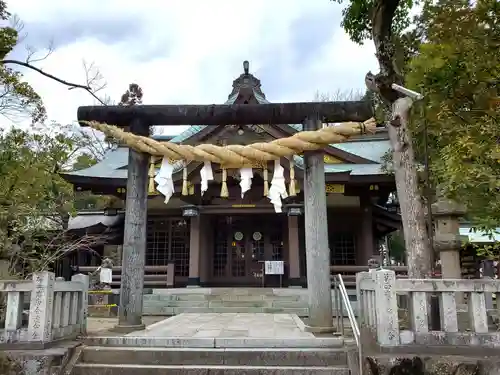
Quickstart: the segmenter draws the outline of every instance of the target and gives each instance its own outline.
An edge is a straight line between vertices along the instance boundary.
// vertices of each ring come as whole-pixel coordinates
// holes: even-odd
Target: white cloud
[[[221,103],[228,97],[232,82],[242,71],[242,60],[249,59],[251,72],[262,80],[262,88],[270,101],[307,101],[312,99],[316,91],[328,92],[339,90],[364,89],[364,75],[368,70],[377,71],[377,66],[372,43],[360,47],[351,42],[340,27],[340,7],[327,0],[310,1],[296,0],[255,0],[251,2],[236,0],[149,0],[140,2],[129,0],[88,0],[81,2],[62,0],[11,0],[10,11],[19,15],[30,31],[30,25],[58,31],[56,35],[52,35],[57,47],[54,53],[37,66],[66,80],[81,83],[85,81],[82,59],[95,63],[108,83],[106,93],[117,101],[130,82],[136,82],[144,89],[144,104],[207,103]],[[71,90],[32,71],[25,74],[26,78],[41,95],[47,106],[49,118],[60,123],[75,121],[78,106],[93,104],[93,98],[85,91]],[[324,22],[326,13],[331,24],[324,27],[332,35],[326,35],[323,48],[308,52],[308,45],[293,44],[292,32],[301,33],[315,26],[314,22]],[[121,19],[132,19],[131,29],[123,28],[123,39],[120,28],[112,26]],[[178,133],[182,128],[165,129],[164,133]],[[309,25],[296,22],[306,14]],[[71,30],[79,24],[78,31]]]

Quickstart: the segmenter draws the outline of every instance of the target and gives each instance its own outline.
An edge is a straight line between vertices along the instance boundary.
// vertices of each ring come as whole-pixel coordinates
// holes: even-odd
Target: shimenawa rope
[[[91,127],[102,132],[106,135],[112,137],[137,151],[149,154],[153,156],[165,157],[173,161],[183,160],[187,162],[196,161],[208,161],[220,164],[224,168],[237,168],[249,166],[257,162],[276,160],[282,157],[290,157],[306,151],[318,150],[330,144],[344,142],[350,137],[361,134],[374,132],[376,127],[376,120],[372,118],[364,122],[347,122],[313,131],[301,131],[289,137],[278,139],[268,142],[261,142],[248,145],[235,145],[219,146],[211,144],[185,145],[168,142],[160,142],[148,137],[136,135],[112,125],[94,122],[85,122]]]

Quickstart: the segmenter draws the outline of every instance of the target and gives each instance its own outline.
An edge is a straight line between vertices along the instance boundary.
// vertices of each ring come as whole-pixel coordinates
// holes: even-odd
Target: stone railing
[[[389,347],[417,345],[426,347],[440,345],[492,348],[500,347],[500,332],[490,332],[487,301],[491,299],[491,295],[500,292],[500,280],[426,279],[397,279],[394,271],[388,270],[371,271],[357,274],[357,289],[359,305],[359,321],[361,328],[361,343],[374,344],[378,347]],[[439,300],[440,331],[431,331],[429,327],[430,313],[429,301],[431,294]],[[406,294],[409,302],[405,323],[398,305],[398,295]],[[405,324],[408,329],[402,329]],[[462,304],[466,299],[467,305]]]
[[[0,345],[9,348],[15,348],[17,344],[29,348],[36,348],[45,347],[55,340],[74,338],[86,332],[88,296],[88,276],[82,274],[74,275],[71,281],[58,281],[52,272],[40,272],[33,275],[32,280],[8,281],[0,281],[0,292],[6,295],[5,327],[0,332]],[[27,326],[23,324],[24,307],[25,303],[29,303]]]
[[[144,266],[144,287],[149,288],[169,288],[174,286],[175,278],[175,266],[173,262],[167,265],[159,266]],[[119,288],[121,283],[122,273],[122,266],[116,266],[112,268],[112,281],[111,286],[114,288]],[[99,268],[96,266],[82,266],[77,269],[78,271],[84,274],[90,274],[96,271]]]
[[[361,272],[365,272],[369,270],[368,266],[346,265],[334,265],[330,267],[330,274],[332,280],[340,274],[343,280],[346,287],[356,287],[356,275]],[[407,266],[388,266],[384,268],[390,270],[395,271],[398,278],[407,278]]]

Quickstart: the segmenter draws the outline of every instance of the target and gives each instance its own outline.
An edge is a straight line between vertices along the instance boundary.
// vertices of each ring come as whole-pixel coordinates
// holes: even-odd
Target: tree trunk
[[[421,200],[418,183],[418,178],[412,144],[411,135],[408,126],[409,113],[412,105],[412,100],[408,97],[397,99],[392,105],[392,119],[388,123],[390,141],[393,148],[393,162],[397,191],[400,205],[407,256],[408,272],[409,278],[431,278],[431,252],[424,214],[424,208]]]
[[[387,123],[391,144],[393,148],[393,159],[396,185],[401,211],[408,266],[408,277],[413,278],[422,278],[431,277],[432,264],[431,249],[425,221],[424,210],[421,199],[418,184],[418,177],[416,168],[411,135],[408,128],[409,114],[412,104],[411,99],[392,89],[394,83],[401,85],[404,78],[395,63],[394,54],[394,45],[392,41],[392,30],[393,20],[401,0],[376,0],[373,5],[372,14],[372,35],[381,72],[375,76],[370,72],[366,75],[365,80],[368,89],[378,93],[384,102],[391,105],[392,112]]]

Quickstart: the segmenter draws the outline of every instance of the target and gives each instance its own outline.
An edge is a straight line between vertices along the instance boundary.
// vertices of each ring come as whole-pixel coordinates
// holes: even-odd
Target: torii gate
[[[149,126],[195,125],[206,125],[303,124],[305,131],[314,131],[322,128],[322,123],[334,123],[351,121],[362,122],[370,118],[373,112],[370,103],[363,101],[346,101],[344,102],[319,102],[217,105],[158,105],[118,106],[86,106],[78,108],[78,119],[83,126],[93,122],[112,124],[122,128],[128,127],[129,131],[135,134],[147,137]],[[309,301],[309,325],[314,329],[322,331],[333,330],[330,270],[330,252],[328,242],[326,196],[323,151],[304,151],[304,201],[307,278]],[[119,316],[117,330],[129,332],[145,328],[142,320],[144,271],[146,246],[147,200],[148,171],[149,155],[130,148],[126,193],[126,203]]]

